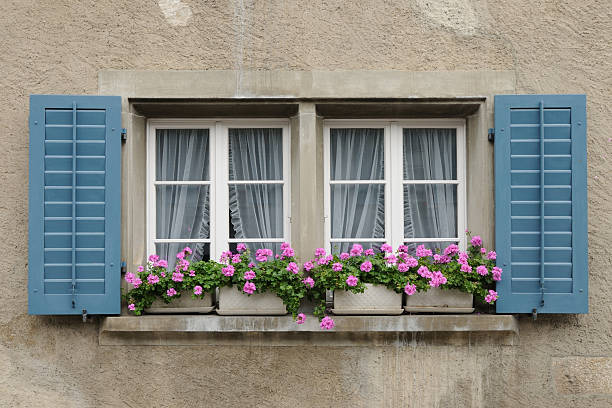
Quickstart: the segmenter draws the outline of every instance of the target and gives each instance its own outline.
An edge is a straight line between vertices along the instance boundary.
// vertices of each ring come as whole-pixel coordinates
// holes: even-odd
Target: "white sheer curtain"
[[[404,238],[450,238],[457,237],[457,186],[453,184],[404,184]],[[439,129],[405,128],[403,134],[404,180],[457,180],[457,170],[456,153],[457,149],[455,129]],[[429,248],[441,248],[449,243],[426,243]]]
[[[346,183],[330,185],[331,225],[332,249],[347,251],[353,243],[334,243],[333,238],[381,238],[381,244],[385,237],[384,196],[384,184],[377,183],[359,184],[349,182],[357,180],[384,180],[384,129],[352,128],[330,129],[330,180],[348,181]],[[364,243],[364,247],[371,247],[374,243]]]
[[[193,184],[188,185],[179,183],[183,181],[204,181],[209,180],[209,131],[205,129],[158,129],[156,136],[156,181],[169,181],[178,182],[171,185],[156,185],[156,239],[184,239],[184,243],[156,243],[156,251],[160,257],[167,260],[172,268],[176,259],[175,255],[186,245],[190,245],[194,251],[192,260],[198,260],[208,257],[209,245],[201,243],[189,243],[189,239],[198,239],[209,238],[210,215],[209,210],[209,186]]]
[[[283,183],[264,184],[250,183],[233,184],[232,181],[281,181],[283,177],[283,163],[282,128],[234,128],[229,130],[229,201],[232,238],[262,238],[262,242],[248,242],[247,246],[253,254],[258,248],[268,248],[278,251],[278,244],[266,243],[265,239],[283,237]]]

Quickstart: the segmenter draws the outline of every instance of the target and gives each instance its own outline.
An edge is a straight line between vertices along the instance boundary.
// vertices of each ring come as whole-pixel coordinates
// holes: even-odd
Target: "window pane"
[[[201,243],[184,242],[180,243],[156,243],[155,246],[157,255],[159,255],[161,259],[167,260],[168,264],[168,270],[174,270],[177,258],[176,259],[176,254],[181,251],[187,246],[191,248],[193,252],[192,256],[186,258],[191,262],[210,259],[210,244],[206,243]]]
[[[331,180],[384,180],[384,129],[348,128],[350,129],[330,129],[330,167]]]
[[[157,129],[156,134],[156,180],[163,181],[188,181],[209,180],[209,129]]]
[[[403,128],[404,180],[455,180],[457,177],[457,154],[456,129],[437,129],[415,128]]]
[[[414,255],[416,254],[416,250],[417,246],[422,245],[431,250],[435,253],[439,252],[442,253],[445,248],[451,244],[458,244],[458,242],[447,241],[449,242],[410,242],[405,244],[409,249],[409,254]]]
[[[229,130],[229,180],[283,180],[283,163],[282,128],[234,128]]]
[[[283,185],[275,184],[238,184],[240,185],[229,185],[230,238],[280,238],[284,237],[283,222]]]
[[[457,237],[457,186],[448,184],[432,184],[428,185],[418,184],[410,184],[404,186],[404,234],[405,238],[436,238]]]
[[[210,215],[209,210],[209,185],[158,185],[156,188],[156,228],[157,234],[156,238],[163,239],[168,239],[209,238]]]
[[[386,242],[384,240],[379,242],[331,242],[331,245],[330,245],[332,253],[336,253],[349,252],[354,244],[361,244],[364,250],[371,248],[374,249],[376,253],[380,252],[380,246]]]
[[[330,186],[331,192],[331,238],[385,238],[385,201],[383,184],[335,184]]]

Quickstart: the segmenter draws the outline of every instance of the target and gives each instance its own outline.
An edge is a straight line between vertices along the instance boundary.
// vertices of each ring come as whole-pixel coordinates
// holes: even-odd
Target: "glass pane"
[[[457,152],[456,129],[437,129],[415,128],[404,128],[403,135],[404,180],[455,180],[457,177]]]
[[[384,180],[384,129],[348,128],[350,129],[330,129],[330,167],[331,180]]]
[[[255,262],[255,252],[259,249],[271,249],[275,255],[281,253],[280,247],[281,243],[273,242],[275,243],[267,242],[249,242],[245,243],[251,254],[251,259]],[[229,248],[233,253],[237,253],[236,246],[237,248],[238,243],[230,243]]]
[[[156,190],[156,238],[167,239],[209,238],[210,217],[209,208],[209,185],[157,185]]]
[[[405,244],[409,249],[409,254],[414,255],[416,254],[416,250],[417,246],[422,245],[431,250],[435,253],[442,253],[445,248],[451,244],[457,244],[459,243],[450,241],[448,242],[410,242]]]
[[[176,254],[181,251],[187,246],[191,248],[193,252],[192,256],[186,258],[191,262],[196,262],[202,260],[206,260],[210,259],[210,244],[204,243],[183,242],[181,243],[156,243],[155,246],[157,255],[162,259],[168,260],[168,270],[173,270],[175,266],[177,258],[176,259]]]
[[[280,238],[284,237],[283,222],[283,185],[275,184],[240,184],[240,185],[229,185],[230,238]]]
[[[385,201],[383,184],[335,184],[330,186],[331,190],[331,238],[385,238]]]
[[[156,134],[156,180],[163,181],[190,181],[209,180],[209,129],[157,129]]]
[[[283,161],[282,128],[234,128],[229,130],[229,180],[283,180]]]
[[[457,186],[448,184],[413,184],[404,186],[404,234],[405,238],[436,238],[457,237]]]
[[[380,246],[386,242],[384,240],[379,242],[331,242],[330,246],[332,253],[337,254],[344,252],[349,252],[354,244],[361,244],[364,250],[371,248],[374,249],[376,253],[380,252]]]

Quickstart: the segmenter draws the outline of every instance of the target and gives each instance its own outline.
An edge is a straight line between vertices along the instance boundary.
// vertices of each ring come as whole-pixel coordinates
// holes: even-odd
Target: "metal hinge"
[[[127,265],[125,261],[122,261],[120,265],[120,274],[125,274],[127,271]]]
[[[121,131],[121,139],[122,143],[125,143],[127,140],[127,130],[126,128],[122,128]]]
[[[494,143],[495,136],[495,132],[494,128],[489,128],[488,131],[488,141],[492,143]]]

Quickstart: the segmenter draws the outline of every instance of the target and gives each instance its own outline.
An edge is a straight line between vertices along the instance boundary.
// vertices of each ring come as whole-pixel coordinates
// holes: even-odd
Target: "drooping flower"
[[[489,294],[485,296],[485,302],[491,304],[498,299],[498,294],[497,292],[493,290],[489,290]]]
[[[248,281],[244,284],[243,291],[248,294],[253,294],[256,289],[256,285],[252,282],[250,281]]]
[[[303,313],[299,313],[297,316],[296,324],[301,324],[305,323],[306,319],[306,315]]]
[[[307,271],[309,271],[314,268],[314,266],[312,262],[311,261],[307,261],[309,262],[304,263],[304,269]]]
[[[447,278],[439,271],[433,271],[429,283],[431,287],[438,287],[443,284],[447,284]]]
[[[364,261],[360,266],[360,270],[364,272],[370,272],[372,269],[372,263],[369,261]]]
[[[184,277],[184,274],[179,272],[174,272],[172,275],[172,280],[176,282],[182,282]]]
[[[247,280],[251,280],[255,278],[256,276],[255,272],[253,270],[249,270],[244,273],[244,279]]]
[[[326,252],[324,248],[317,248],[315,251],[315,255],[316,257],[323,256],[327,253]]]
[[[393,250],[392,246],[386,243],[382,245],[381,244],[380,251],[388,253],[393,252]]]
[[[479,275],[484,276],[486,276],[489,272],[486,266],[482,265],[479,265],[476,269],[476,271]]]
[[[168,297],[172,297],[177,294],[177,291],[173,288],[169,288],[166,293]]]
[[[443,254],[448,256],[452,256],[456,254],[459,250],[459,249],[458,245],[454,244],[450,244],[449,246],[444,249]]]
[[[408,295],[410,296],[416,293],[416,285],[408,283],[407,283],[404,289],[404,292]]]
[[[296,262],[290,262],[286,268],[286,270],[293,273],[293,274],[297,274],[299,272],[299,268]]]
[[[336,272],[342,271],[343,267],[342,263],[334,263],[332,266],[332,270]]]
[[[465,263],[461,266],[460,270],[463,272],[470,273],[472,272],[472,268],[469,264]]]
[[[344,260],[342,261],[349,259],[350,255],[348,253],[344,252],[339,255],[340,260]]]
[[[487,255],[487,259],[492,260],[496,260],[496,252],[494,251],[489,251]]]
[[[398,271],[401,272],[407,272],[409,270],[409,266],[405,263],[402,263],[398,264]]]
[[[370,248],[368,249],[366,249],[364,253],[367,256],[372,256],[376,253],[374,253],[374,249]]]
[[[229,265],[221,269],[224,276],[230,277],[234,275],[235,270],[233,265]]]
[[[492,276],[494,281],[501,281],[502,270],[503,269],[496,266],[492,268]]]
[[[307,277],[302,281],[305,285],[311,287],[309,288],[313,288],[315,283],[313,279],[311,277]]]
[[[412,257],[410,257],[404,261],[410,267],[414,267],[418,266],[418,260]]]
[[[351,287],[355,287],[356,286],[358,282],[358,278],[353,275],[349,275],[347,279],[346,280],[347,285]]]
[[[363,249],[362,245],[358,244],[353,244],[353,245],[350,251],[350,255],[353,256],[361,256],[363,253]]]
[[[237,252],[241,253],[245,251],[247,248],[246,244],[244,243],[238,243],[236,248]]]
[[[421,257],[432,256],[433,254],[432,250],[426,248],[425,245],[419,245],[416,250],[416,255],[417,257]]]
[[[480,247],[482,244],[482,240],[480,236],[478,235],[477,235],[473,237],[472,238],[470,242],[471,242],[472,246],[476,247]]]
[[[330,316],[325,316],[320,323],[320,325],[321,329],[328,330],[330,330],[334,328],[335,327],[335,323],[332,318],[328,317]]]
[[[139,272],[143,272],[145,270],[144,266],[140,265],[139,267],[138,265],[137,271]]]
[[[159,276],[153,274],[149,274],[147,277],[147,279],[148,283],[152,285],[158,283],[160,279]]]
[[[131,311],[134,311],[135,309],[135,305],[136,304],[132,303],[128,305],[128,309]]]
[[[202,286],[201,286],[198,285],[194,287],[194,294],[199,296],[200,295],[202,294],[203,290]]]

